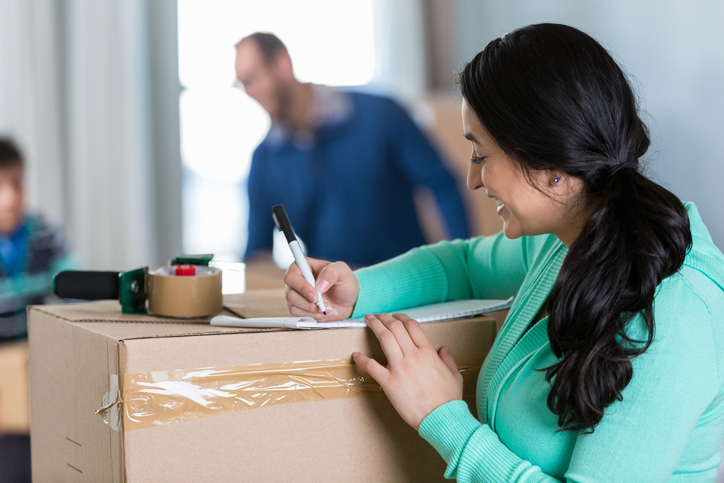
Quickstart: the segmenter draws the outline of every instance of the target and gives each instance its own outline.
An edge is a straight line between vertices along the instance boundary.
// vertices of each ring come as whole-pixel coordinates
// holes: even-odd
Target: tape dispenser
[[[208,265],[214,255],[204,255],[180,255],[171,260],[169,265],[150,269],[145,266],[141,268],[124,272],[108,271],[62,271],[56,274],[53,281],[53,291],[59,298],[90,300],[118,299],[124,314],[152,314],[161,316],[182,318],[201,317],[215,314],[222,310],[222,273],[220,269]]]

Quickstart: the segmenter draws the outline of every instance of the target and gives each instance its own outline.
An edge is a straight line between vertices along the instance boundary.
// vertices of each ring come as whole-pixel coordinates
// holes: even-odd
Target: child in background
[[[52,280],[55,273],[72,267],[72,262],[66,247],[65,241],[60,231],[47,223],[41,216],[25,213],[24,184],[24,160],[19,150],[11,140],[0,137],[0,342],[27,338],[26,305],[42,304],[52,291]]]
[[[52,281],[55,273],[73,267],[64,239],[60,231],[50,225],[40,216],[26,213],[24,191],[24,162],[22,154],[12,141],[6,138],[0,138],[0,351],[27,338],[26,306],[45,303],[52,294]],[[30,434],[6,434],[8,424],[0,420],[0,481],[7,483],[31,482],[30,459]],[[10,399],[9,393],[18,389],[0,381],[0,402]]]

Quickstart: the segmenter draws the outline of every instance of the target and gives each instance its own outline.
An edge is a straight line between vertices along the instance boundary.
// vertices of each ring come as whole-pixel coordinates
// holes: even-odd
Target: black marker
[[[316,288],[316,282],[293,230],[283,205],[275,205],[272,211],[272,215],[278,230],[284,234],[297,264],[305,280]],[[326,315],[324,303],[321,293],[317,290],[318,298],[316,304],[324,315]]]

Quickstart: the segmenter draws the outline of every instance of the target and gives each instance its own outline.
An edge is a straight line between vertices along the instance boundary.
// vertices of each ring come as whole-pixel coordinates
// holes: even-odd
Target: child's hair
[[[0,137],[0,169],[18,165],[22,167],[24,166],[24,160],[22,154],[17,146],[11,139],[4,137]]]
[[[547,402],[562,429],[592,431],[604,415],[605,408],[621,397],[633,374],[631,359],[645,352],[654,339],[654,294],[660,282],[680,269],[692,240],[687,210],[675,195],[639,172],[639,161],[650,145],[647,129],[638,115],[635,96],[621,68],[597,41],[575,28],[556,24],[538,24],[519,29],[493,41],[465,67],[459,78],[463,96],[491,137],[527,174],[536,169],[553,169],[584,181],[582,202],[592,213],[577,239],[572,244],[548,299],[548,332],[551,348],[560,361],[545,369],[551,388]],[[630,321],[640,314],[644,333],[635,341],[629,330]]]

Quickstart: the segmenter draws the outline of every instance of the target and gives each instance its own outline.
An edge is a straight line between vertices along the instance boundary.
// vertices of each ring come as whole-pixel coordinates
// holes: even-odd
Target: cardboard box
[[[28,341],[16,342],[0,344],[0,434],[19,434],[26,435],[30,433],[30,413],[28,367]]]
[[[186,374],[201,368],[247,368],[257,364],[278,364],[305,361],[349,360],[354,349],[382,358],[380,348],[369,329],[346,329],[311,331],[264,330],[211,327],[206,320],[180,321],[150,317],[121,315],[117,302],[97,302],[77,305],[36,306],[29,309],[33,477],[38,481],[176,481],[185,481],[396,482],[443,481],[444,462],[434,450],[401,420],[385,396],[379,393],[355,397],[312,397],[309,401],[263,406],[171,422],[151,419],[151,426],[135,429],[127,417],[121,423],[113,412],[126,409],[119,400],[130,397],[131,375],[139,374],[166,382],[170,370]],[[424,324],[425,332],[436,347],[448,344],[453,354],[477,354],[479,363],[492,344],[495,334],[495,321],[483,317]],[[227,302],[238,313],[276,315],[286,308],[281,291],[252,292]],[[149,411],[161,411],[164,406],[149,404]]]
[[[503,224],[497,213],[497,206],[494,200],[487,197],[484,189],[473,191],[466,188],[467,176],[472,148],[470,142],[463,137],[463,131],[461,111],[461,98],[456,98],[449,94],[438,94],[425,97],[418,100],[417,109],[422,122],[426,125],[427,131],[433,141],[438,148],[446,163],[458,183],[463,200],[468,211],[472,236],[496,234],[502,230]],[[431,225],[436,222],[422,219],[423,225]],[[422,214],[434,212],[428,208]]]

